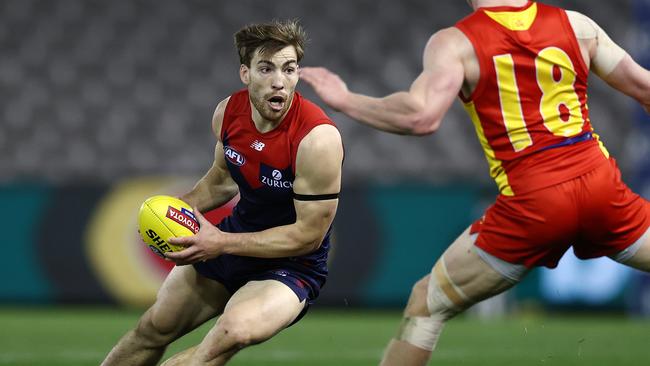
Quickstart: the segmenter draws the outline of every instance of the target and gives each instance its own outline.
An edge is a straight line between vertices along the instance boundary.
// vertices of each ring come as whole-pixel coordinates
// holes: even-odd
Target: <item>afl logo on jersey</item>
[[[225,147],[224,148],[224,154],[229,161],[233,164],[237,166],[243,166],[245,163],[245,158],[240,153],[228,146],[227,146]]]

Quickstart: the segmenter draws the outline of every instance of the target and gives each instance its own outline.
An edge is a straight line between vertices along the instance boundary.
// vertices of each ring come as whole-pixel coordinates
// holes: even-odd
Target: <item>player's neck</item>
[[[260,133],[265,133],[269,132],[273,130],[280,125],[288,113],[291,109],[291,104],[280,118],[276,120],[270,120],[263,117],[251,102],[252,117],[251,117],[256,128]]]
[[[513,7],[521,7],[525,6],[528,2],[528,0],[478,0],[474,2],[474,8],[477,9],[483,7],[500,7],[504,6]]]

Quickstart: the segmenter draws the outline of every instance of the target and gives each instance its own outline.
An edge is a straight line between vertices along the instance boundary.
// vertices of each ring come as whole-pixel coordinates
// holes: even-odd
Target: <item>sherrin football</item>
[[[140,208],[138,218],[139,233],[144,241],[151,250],[158,255],[164,258],[164,253],[171,251],[177,252],[185,248],[170,244],[167,240],[171,237],[187,236],[195,234],[199,231],[199,225],[197,220],[193,213],[192,208],[185,202],[175,197],[164,195],[158,195],[146,199]]]

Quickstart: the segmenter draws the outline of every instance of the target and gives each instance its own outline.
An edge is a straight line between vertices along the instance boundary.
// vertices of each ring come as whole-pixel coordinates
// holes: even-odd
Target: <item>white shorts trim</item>
[[[474,244],[478,235],[479,234],[471,234],[470,237],[472,241],[473,248],[478,255],[496,271],[509,281],[509,282],[514,283],[520,282],[529,270],[525,265],[509,263],[486,252]]]
[[[648,228],[644,234],[633,244],[627,248],[616,254],[610,256],[610,258],[620,263],[624,264],[634,256],[643,245],[650,234],[650,228]]]

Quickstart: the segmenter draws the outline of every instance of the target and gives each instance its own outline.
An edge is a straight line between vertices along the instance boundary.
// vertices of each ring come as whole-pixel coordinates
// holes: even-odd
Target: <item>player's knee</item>
[[[225,343],[233,345],[231,349],[241,349],[253,344],[259,343],[264,340],[257,330],[256,332],[257,327],[252,321],[243,317],[229,316],[223,316],[219,320],[219,330],[225,339]]]
[[[404,314],[405,317],[428,316],[429,314],[427,307],[427,295],[429,280],[429,276],[426,276],[415,283],[412,288],[408,303],[405,309]]]
[[[177,321],[173,317],[165,316],[150,309],[150,310],[145,313],[138,323],[134,331],[136,338],[142,343],[150,347],[158,347],[167,345],[180,336],[182,332]]]
[[[234,349],[241,349],[258,342],[256,338],[255,338],[251,329],[238,325],[233,326],[226,329],[228,337],[231,341]]]
[[[444,261],[440,260],[433,269],[432,274],[419,281],[414,285],[397,338],[414,346],[431,352],[435,347],[446,321],[453,317],[466,308],[470,302],[458,287],[453,284],[444,267]]]
[[[434,267],[430,276],[428,285],[426,303],[427,301],[427,308],[431,317],[442,321],[446,321],[450,319],[467,308],[473,303],[460,287],[455,284],[448,274],[446,268],[445,261],[441,259]]]

